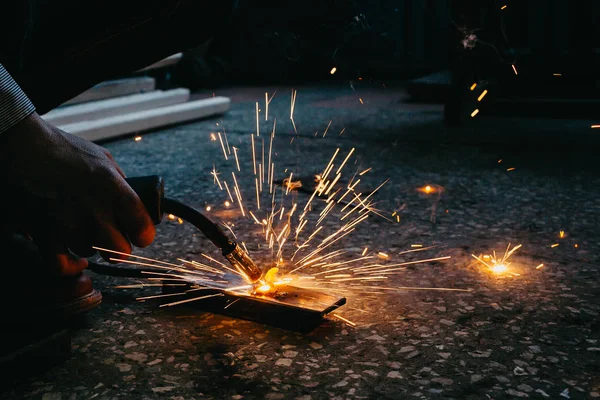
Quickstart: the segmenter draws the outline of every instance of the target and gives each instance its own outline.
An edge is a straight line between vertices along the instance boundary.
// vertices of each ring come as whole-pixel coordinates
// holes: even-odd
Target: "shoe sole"
[[[100,305],[102,301],[102,293],[95,289],[94,288],[90,293],[68,302],[62,303],[52,307],[55,313],[64,318],[78,316],[90,311]]]

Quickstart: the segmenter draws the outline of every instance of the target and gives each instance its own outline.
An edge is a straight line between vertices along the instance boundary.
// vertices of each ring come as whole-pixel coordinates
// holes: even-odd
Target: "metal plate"
[[[233,293],[216,290],[202,290],[202,296],[219,293],[224,295],[202,299],[197,302],[189,302],[188,305],[200,310],[213,312],[236,318],[244,319],[301,332],[310,332],[325,321],[322,317],[347,303],[345,298],[310,289],[306,289],[293,286],[282,285],[277,287],[277,292],[274,296],[268,295],[238,295]],[[162,291],[169,293],[179,292],[183,287],[175,287],[165,286]],[[199,297],[196,292],[187,295],[180,299]]]

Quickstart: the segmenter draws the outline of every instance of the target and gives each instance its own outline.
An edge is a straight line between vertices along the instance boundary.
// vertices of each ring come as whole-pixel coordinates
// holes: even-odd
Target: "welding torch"
[[[198,229],[215,245],[221,250],[223,255],[235,269],[245,278],[248,283],[256,283],[262,276],[262,270],[257,266],[246,252],[235,242],[229,239],[218,225],[197,210],[176,200],[164,196],[164,180],[159,175],[127,178],[127,182],[138,195],[145,206],[155,226],[160,223],[164,214],[172,214],[193,225]]]

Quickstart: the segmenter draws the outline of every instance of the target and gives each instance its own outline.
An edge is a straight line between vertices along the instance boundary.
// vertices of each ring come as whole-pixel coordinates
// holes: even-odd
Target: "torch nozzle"
[[[223,254],[234,268],[250,283],[256,283],[262,276],[262,270],[254,263],[250,257],[240,246],[235,243],[230,242],[232,246],[227,249],[229,251],[223,250]]]

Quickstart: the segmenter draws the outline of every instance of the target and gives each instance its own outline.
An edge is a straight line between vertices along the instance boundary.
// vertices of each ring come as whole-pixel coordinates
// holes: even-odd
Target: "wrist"
[[[0,134],[0,161],[4,160],[10,156],[14,156],[22,149],[34,144],[36,133],[40,131],[41,125],[43,121],[35,111],[34,111]]]

